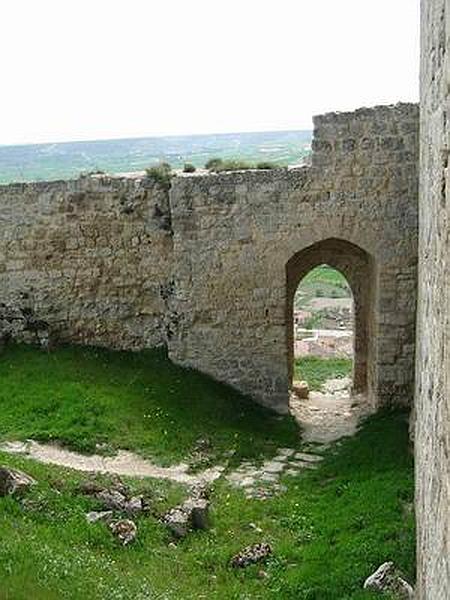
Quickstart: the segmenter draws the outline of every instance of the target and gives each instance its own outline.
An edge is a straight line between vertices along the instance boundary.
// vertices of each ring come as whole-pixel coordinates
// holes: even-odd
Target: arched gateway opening
[[[353,296],[350,286],[342,273],[328,265],[324,264],[312,269],[300,282],[294,297],[294,368],[293,391],[299,390],[300,395],[306,381],[308,390],[336,392],[349,392],[352,386],[354,321]]]
[[[342,274],[350,287],[353,300],[353,357],[352,394],[366,394],[369,402],[372,396],[374,376],[373,343],[373,334],[375,327],[373,301],[375,284],[373,261],[367,252],[352,243],[340,239],[330,238],[314,244],[295,254],[288,262],[286,267],[287,285],[287,306],[286,310],[288,371],[291,384],[294,378],[294,344],[295,340],[294,325],[294,300],[297,289],[302,279],[315,268],[323,265],[327,265]]]

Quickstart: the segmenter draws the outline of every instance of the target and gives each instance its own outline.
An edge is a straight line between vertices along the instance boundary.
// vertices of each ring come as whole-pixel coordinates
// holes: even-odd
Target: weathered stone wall
[[[410,402],[412,397],[414,351],[417,223],[418,107],[413,105],[400,105],[318,117],[315,121],[312,167],[263,173],[249,172],[180,178],[175,179],[171,194],[174,235],[174,275],[177,312],[180,316],[178,329],[169,346],[170,354],[176,361],[198,368],[234,385],[272,407],[286,411],[289,384],[291,309],[298,272],[287,272],[288,261],[310,246],[331,238],[349,242],[362,250],[370,263],[371,280],[364,283],[371,303],[368,312],[371,363],[368,384],[371,400],[378,403]]]
[[[421,152],[419,274],[419,291],[417,333],[416,430],[415,441],[416,463],[416,489],[418,576],[418,599],[423,600],[447,600],[450,596],[450,360],[448,348],[450,337],[450,249],[449,230],[450,202],[449,143],[450,92],[450,2],[446,0],[422,0],[421,103]]]
[[[172,255],[172,238],[167,196],[159,187],[150,183],[128,179],[95,178],[87,177],[76,181],[24,184],[0,187],[0,329],[19,340],[34,341],[49,329],[58,340],[123,348],[141,348],[163,343],[165,338],[166,290]]]
[[[417,248],[418,106],[403,104],[318,117],[315,121],[312,166],[302,168],[215,174],[199,173],[174,177],[169,195],[144,178],[89,177],[75,181],[0,187],[0,323],[20,338],[33,339],[40,327],[48,327],[59,339],[122,348],[140,348],[166,343],[172,360],[201,370],[240,389],[263,404],[280,411],[287,411],[292,359],[292,306],[294,290],[307,270],[325,261],[341,269],[350,280],[357,304],[355,387],[366,391],[374,404],[407,403],[411,400],[413,379]]]

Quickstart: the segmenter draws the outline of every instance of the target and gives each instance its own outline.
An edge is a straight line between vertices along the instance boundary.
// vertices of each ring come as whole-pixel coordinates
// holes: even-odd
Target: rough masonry
[[[450,199],[450,172],[449,168],[450,136],[450,0],[426,0],[422,2],[421,43],[421,125],[419,249],[419,292],[417,334],[416,392],[415,399],[416,421],[415,449],[416,463],[417,567],[417,599],[422,600],[447,600],[450,596],[450,358],[448,346],[450,338],[450,239],[449,235]]]
[[[311,268],[326,263],[342,271],[351,285],[355,302],[355,389],[366,392],[373,406],[411,403],[414,381],[418,216],[418,105],[402,104],[320,116],[315,119],[312,165],[297,168],[213,174],[203,173],[175,176],[168,194],[151,179],[97,176],[65,181],[0,186],[0,329],[15,339],[33,342],[42,339],[132,349],[166,345],[172,361],[201,370],[235,387],[262,404],[280,412],[287,412],[292,372],[292,299],[299,281]]]

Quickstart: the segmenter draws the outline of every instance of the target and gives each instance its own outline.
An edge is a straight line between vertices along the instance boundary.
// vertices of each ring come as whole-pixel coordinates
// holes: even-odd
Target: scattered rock
[[[286,465],[282,462],[276,460],[272,460],[270,461],[266,461],[263,466],[264,471],[270,473],[274,474],[278,474],[282,472]]]
[[[108,510],[125,510],[127,505],[127,499],[120,491],[114,490],[105,489],[95,494],[95,498],[99,500]]]
[[[313,463],[319,462],[323,460],[323,457],[319,455],[309,453],[301,452],[296,452],[294,456],[294,459],[303,462],[315,462]]]
[[[190,455],[189,463],[191,468],[197,469],[199,468],[208,466],[212,464],[212,459],[211,452],[212,446],[210,438],[200,438],[196,440],[193,450]]]
[[[82,493],[86,495],[94,495],[99,492],[100,492],[105,488],[97,482],[93,480],[87,480],[89,481],[84,481],[78,486],[78,490]]]
[[[400,598],[406,600],[412,600],[414,597],[414,591],[410,584],[401,577],[393,562],[389,561],[382,564],[373,574],[368,577],[364,583],[364,589],[380,592],[390,592],[395,594]]]
[[[244,568],[248,566],[262,561],[266,559],[272,552],[271,546],[267,543],[258,543],[251,546],[246,547],[233,557],[231,561],[231,566],[235,568]]]
[[[163,521],[171,532],[176,538],[182,538],[186,536],[189,530],[189,518],[187,513],[183,511],[181,507],[175,507],[168,511],[163,517]]]
[[[190,498],[181,505],[173,508],[164,515],[163,520],[175,537],[182,538],[186,536],[190,529],[197,530],[205,530],[209,528],[209,501],[205,498]]]
[[[208,486],[204,484],[200,484],[192,487],[189,494],[191,498],[207,499],[208,500],[210,496],[210,490]]]
[[[136,496],[131,498],[127,502],[126,500],[125,506],[125,510],[128,514],[133,515],[137,515],[143,513],[146,508],[144,501],[142,496]]]
[[[34,479],[28,475],[18,470],[12,469],[5,467],[0,467],[0,496],[15,495],[25,492],[28,488],[37,483]]]
[[[90,523],[95,523],[99,521],[107,521],[111,519],[113,515],[113,511],[93,511],[86,513],[86,520]]]
[[[130,496],[130,491],[127,485],[126,486],[118,476],[114,476],[111,484],[109,487],[109,489],[116,491],[122,494],[123,496],[128,497]]]
[[[109,525],[111,531],[118,539],[124,546],[130,544],[135,540],[137,533],[137,528],[134,522],[127,519],[116,521]]]
[[[276,474],[268,472],[266,474],[266,472],[262,474],[260,478],[261,481],[267,483],[275,483],[277,482],[279,478]]]
[[[95,513],[88,514],[100,514],[103,512],[116,511],[125,512],[133,517],[149,509],[142,495],[130,497],[129,489],[120,480],[116,480],[110,487],[106,488],[95,481],[88,481],[83,483],[79,486],[79,490],[84,494],[92,496],[101,503],[106,510]]]
[[[309,397],[309,387],[307,382],[305,381],[295,381],[292,387],[293,391],[299,399],[308,399]]]
[[[339,378],[328,379],[323,385],[323,390],[333,394],[341,391],[350,389],[352,384],[351,378],[347,377],[343,377]]]
[[[290,476],[294,476],[298,475],[299,471],[299,466],[294,467],[288,468],[285,472],[285,474]]]
[[[209,500],[202,498],[188,499],[183,505],[183,509],[187,512],[190,523],[194,530],[207,530],[209,527]]]

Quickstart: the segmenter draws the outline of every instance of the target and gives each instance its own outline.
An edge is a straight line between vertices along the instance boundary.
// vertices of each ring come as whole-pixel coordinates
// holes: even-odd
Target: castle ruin
[[[355,390],[366,393],[373,406],[410,403],[413,394],[415,321],[417,277],[418,106],[402,104],[316,117],[311,166],[266,171],[181,175],[173,178],[169,192],[149,178],[84,177],[74,181],[9,185],[0,188],[2,221],[0,242],[1,328],[16,339],[32,340],[38,324],[57,340],[133,350],[165,344],[172,361],[206,372],[278,412],[287,412],[292,374],[293,296],[301,278],[322,262],[341,270],[350,283],[355,301]]]
[[[450,201],[449,146],[450,82],[450,0],[422,0],[422,71],[420,117],[417,105],[401,104],[326,115],[315,118],[312,166],[265,171],[180,175],[174,178],[169,192],[149,178],[94,176],[65,181],[0,186],[0,332],[18,341],[53,340],[123,349],[139,349],[164,345],[173,361],[202,371],[233,386],[260,403],[281,413],[287,412],[292,373],[293,333],[293,295],[302,276],[324,262],[344,273],[351,287],[355,304],[355,345],[354,390],[364,392],[371,407],[410,405],[415,397],[418,543],[418,599],[447,600],[450,596],[450,436],[449,385],[450,245],[448,226]]]

